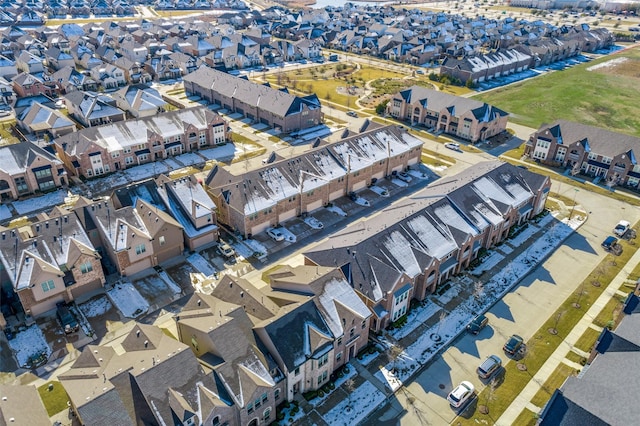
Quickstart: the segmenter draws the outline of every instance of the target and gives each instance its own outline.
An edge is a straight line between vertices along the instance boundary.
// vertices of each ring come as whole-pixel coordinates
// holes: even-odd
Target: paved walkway
[[[615,294],[618,288],[625,283],[629,275],[640,262],[640,250],[637,250],[635,253],[581,319],[569,334],[538,371],[523,390],[502,415],[495,424],[500,425],[511,425],[519,415],[527,406],[530,401],[555,370],[559,364],[563,362],[568,351],[570,351],[578,340],[591,325],[594,318],[601,312],[604,307]]]

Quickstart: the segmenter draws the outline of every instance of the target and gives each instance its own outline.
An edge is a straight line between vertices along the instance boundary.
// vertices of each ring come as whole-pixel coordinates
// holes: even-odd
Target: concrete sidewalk
[[[520,414],[528,405],[531,400],[541,387],[564,359],[567,354],[573,347],[578,340],[590,326],[595,318],[609,301],[616,293],[620,286],[625,283],[629,275],[640,262],[640,250],[637,250],[634,254],[581,319],[569,334],[547,360],[522,391],[505,411],[495,424],[500,425],[511,425]]]

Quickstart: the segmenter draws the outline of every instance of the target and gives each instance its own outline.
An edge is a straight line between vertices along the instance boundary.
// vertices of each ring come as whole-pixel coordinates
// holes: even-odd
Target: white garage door
[[[329,201],[333,201],[342,196],[343,196],[343,192],[342,190],[338,190],[331,193],[330,193],[329,197]]]
[[[362,180],[364,181],[359,182],[354,184],[352,188],[353,188],[352,191],[357,191],[361,189],[365,188],[366,184],[366,181]]]
[[[383,178],[384,176],[384,174],[381,170],[381,172],[374,174],[373,177],[374,178],[379,180]]]
[[[259,224],[252,227],[251,229],[251,233],[252,235],[256,235],[266,230],[270,225],[270,223],[269,222],[265,222],[260,224]]]
[[[279,223],[282,223],[296,216],[296,210],[294,209],[287,211],[278,215],[278,219]]]
[[[402,171],[404,167],[403,165],[399,165],[399,166],[393,168],[392,171],[396,171],[398,172]]]
[[[417,163],[418,163],[418,158],[413,158],[408,161],[408,165],[413,165]]]
[[[311,212],[318,209],[322,207],[322,200],[318,200],[308,205],[306,209],[307,212]]]

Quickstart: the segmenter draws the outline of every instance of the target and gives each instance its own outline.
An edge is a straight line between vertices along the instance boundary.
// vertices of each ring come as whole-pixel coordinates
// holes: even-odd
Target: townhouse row
[[[529,137],[525,145],[525,155],[534,160],[547,165],[565,167],[571,175],[581,174],[592,177],[595,181],[610,187],[622,186],[637,190],[640,183],[640,165],[636,162],[640,153],[640,138],[610,131],[605,129],[564,120],[558,120],[553,123],[543,125]]]
[[[69,397],[70,405],[82,425],[107,424],[132,425],[136,424],[268,425],[276,420],[276,407],[303,393],[323,388],[332,378],[334,374],[367,345],[370,313],[338,269],[303,266],[292,268],[285,266],[270,274],[269,287],[258,288],[244,279],[224,277],[210,294],[194,294],[175,317],[177,341],[155,326],[137,324],[116,347],[88,345],[67,372],[58,375]]]

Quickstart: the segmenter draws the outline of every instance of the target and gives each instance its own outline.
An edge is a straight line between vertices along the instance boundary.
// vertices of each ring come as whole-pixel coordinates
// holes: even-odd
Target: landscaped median
[[[622,240],[623,250],[621,256],[607,255],[601,262],[539,329],[526,344],[526,352],[521,360],[508,362],[505,366],[505,381],[493,391],[487,387],[478,395],[478,400],[488,407],[488,414],[483,414],[478,410],[467,418],[458,417],[454,423],[459,424],[495,423],[516,398],[582,318],[590,307],[604,291],[607,286],[626,264],[637,250],[635,244]],[[582,347],[585,352],[591,348]]]

